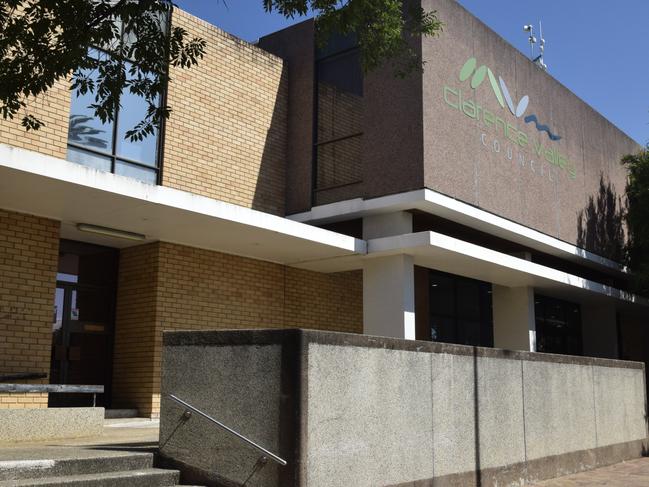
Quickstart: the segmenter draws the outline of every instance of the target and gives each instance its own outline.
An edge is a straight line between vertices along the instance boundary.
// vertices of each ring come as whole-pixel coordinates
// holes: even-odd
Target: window
[[[477,346],[493,346],[493,329],[491,284],[476,280],[430,270],[429,277],[429,300],[431,339],[435,341]]]
[[[67,160],[101,170],[130,177],[147,183],[156,184],[159,178],[160,162],[160,128],[140,141],[132,141],[125,138],[126,131],[133,128],[136,123],[144,119],[148,106],[144,99],[124,90],[119,101],[119,105],[116,110],[114,122],[104,123],[94,115],[94,111],[89,107],[94,101],[94,93],[78,96],[73,94],[70,111]],[[111,56],[107,51],[100,49],[92,49],[88,56],[105,58]],[[132,61],[122,60],[128,77]],[[92,77],[93,73],[83,73]]]
[[[574,355],[582,355],[582,341],[580,308],[578,304],[536,294],[535,301],[536,331],[537,351],[541,352]]]
[[[333,39],[325,52],[320,52],[316,65],[317,87],[315,161],[315,191],[324,190],[359,182],[362,178],[361,165],[363,82],[359,51],[354,40],[349,38]]]

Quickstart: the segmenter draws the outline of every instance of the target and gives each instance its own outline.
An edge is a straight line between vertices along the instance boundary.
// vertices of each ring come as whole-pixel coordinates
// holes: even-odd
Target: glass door
[[[62,241],[53,316],[50,384],[104,385],[106,393],[97,397],[97,405],[109,407],[112,361],[112,350],[115,292],[116,252],[112,249],[74,242]],[[51,393],[49,397],[49,407],[78,406],[92,406],[92,394]]]

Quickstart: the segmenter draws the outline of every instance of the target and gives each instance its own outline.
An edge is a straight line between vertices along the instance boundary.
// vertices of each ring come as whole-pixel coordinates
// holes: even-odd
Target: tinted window
[[[491,284],[484,282],[430,270],[429,279],[429,302],[431,337],[433,341],[479,346],[493,346],[493,330]]]
[[[358,48],[354,48],[333,54],[318,60],[316,68],[317,77],[316,140],[315,152],[316,156],[316,190],[327,189],[360,181],[362,176],[361,167],[363,80]]]
[[[537,351],[541,352],[574,355],[582,355],[582,339],[580,305],[573,303],[536,294],[535,301]]]

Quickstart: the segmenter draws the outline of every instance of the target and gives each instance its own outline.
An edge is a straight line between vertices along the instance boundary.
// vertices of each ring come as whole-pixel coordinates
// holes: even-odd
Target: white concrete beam
[[[411,212],[400,211],[384,214],[367,216],[363,218],[363,239],[371,239],[412,233],[413,226],[412,222],[413,220]]]

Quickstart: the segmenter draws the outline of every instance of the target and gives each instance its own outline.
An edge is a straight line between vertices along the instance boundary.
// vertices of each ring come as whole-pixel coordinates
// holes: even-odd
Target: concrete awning
[[[366,245],[364,241],[269,214],[166,187],[149,185],[124,177],[100,171],[52,157],[6,145],[0,143],[0,208],[62,221],[61,237],[119,247],[124,247],[159,240],[285,264],[366,253]],[[80,232],[76,226],[80,222],[146,235],[145,241],[138,242]]]
[[[368,251],[365,256],[343,257],[327,261],[305,262],[297,265],[306,269],[323,271],[326,267],[328,272],[349,270],[362,268],[363,262],[370,259],[402,254],[413,256],[415,265],[463,276],[509,287],[529,286],[542,293],[561,298],[582,302],[605,299],[611,299],[617,302],[618,307],[633,308],[649,306],[649,300],[639,296],[593,281],[517,257],[483,247],[439,233],[427,231],[368,240]]]
[[[323,224],[337,221],[399,211],[416,210],[441,217],[454,222],[474,229],[542,252],[614,275],[623,274],[627,270],[617,263],[564,241],[461,201],[428,189],[420,189],[408,192],[368,199],[357,198],[314,207],[309,211],[288,216],[292,220],[313,224]]]

